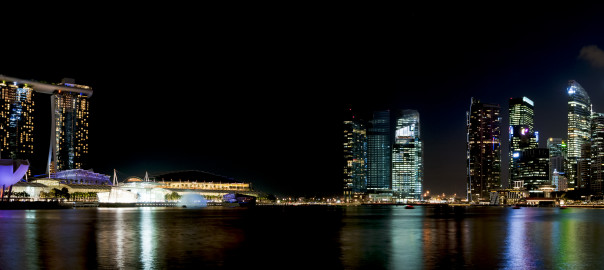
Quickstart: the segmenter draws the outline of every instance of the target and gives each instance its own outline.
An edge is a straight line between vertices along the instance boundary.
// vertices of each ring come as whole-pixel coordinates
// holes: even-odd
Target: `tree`
[[[165,194],[165,200],[171,201],[175,201],[180,200],[181,196],[177,192],[173,191],[172,193]]]

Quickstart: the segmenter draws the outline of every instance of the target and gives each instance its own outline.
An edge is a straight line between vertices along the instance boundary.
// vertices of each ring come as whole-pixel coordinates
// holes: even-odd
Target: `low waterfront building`
[[[76,169],[72,170],[68,170],[62,171],[55,173],[53,179],[60,179],[62,183],[67,184],[74,184],[97,185],[111,185],[111,176],[93,172],[90,168],[90,170]]]
[[[528,197],[529,197],[529,193],[526,189],[522,188],[513,188],[511,189],[502,189],[492,190],[490,193],[490,204],[495,205],[507,205],[516,204]]]

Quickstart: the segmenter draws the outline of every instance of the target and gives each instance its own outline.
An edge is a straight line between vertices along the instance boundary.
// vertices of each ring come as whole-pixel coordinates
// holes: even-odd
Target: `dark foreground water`
[[[414,209],[391,206],[321,207],[282,206],[245,209],[204,208],[200,209],[164,208],[101,208],[54,210],[0,210],[0,269],[200,269],[252,267],[256,269],[598,269],[604,267],[604,209],[585,209],[470,207],[447,211],[438,208],[418,207]]]

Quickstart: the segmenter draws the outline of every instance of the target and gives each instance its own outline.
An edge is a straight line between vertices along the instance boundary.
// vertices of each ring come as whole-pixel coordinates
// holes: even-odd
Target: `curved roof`
[[[233,182],[242,182],[229,177],[222,176],[206,172],[197,170],[185,170],[181,171],[174,171],[157,173],[149,177],[154,177],[156,181],[186,181],[209,182],[226,182],[224,183]]]
[[[43,83],[35,81],[21,79],[7,76],[0,74],[0,80],[10,81],[12,82],[16,82],[20,84],[26,84],[30,86],[37,92],[43,93],[50,94],[54,93],[54,91],[59,90],[64,91],[84,94],[89,97],[92,96],[93,92],[92,88],[88,87],[87,88],[75,87],[75,84],[55,85],[51,84]],[[73,85],[73,87],[69,86]]]
[[[567,89],[567,93],[569,94],[569,98],[573,100],[574,101],[578,101],[583,103],[588,106],[591,105],[590,97],[589,96],[582,86],[577,82],[573,80],[570,80]]]

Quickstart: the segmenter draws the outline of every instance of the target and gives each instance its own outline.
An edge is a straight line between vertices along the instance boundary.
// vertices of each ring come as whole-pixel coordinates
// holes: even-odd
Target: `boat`
[[[414,209],[414,206],[412,205],[407,205],[406,204],[405,209]]]
[[[517,204],[513,206],[512,209],[520,209],[520,205],[517,205]]]
[[[562,209],[566,209],[569,208],[565,205],[562,205],[558,208]]]

